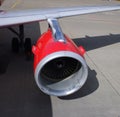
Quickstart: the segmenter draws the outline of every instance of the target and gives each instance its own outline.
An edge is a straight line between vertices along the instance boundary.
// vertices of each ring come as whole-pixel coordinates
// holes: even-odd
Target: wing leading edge
[[[28,10],[12,11],[0,11],[0,27],[15,25],[20,24],[28,23],[33,22],[46,20],[50,18],[57,18],[68,17],[77,15],[81,15],[93,13],[106,11],[119,10],[120,10],[120,5],[115,5],[113,6],[94,6],[78,7],[64,8],[60,8],[44,9],[45,10],[37,9]]]

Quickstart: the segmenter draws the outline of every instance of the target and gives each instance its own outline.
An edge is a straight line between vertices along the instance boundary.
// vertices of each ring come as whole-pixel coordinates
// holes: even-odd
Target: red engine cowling
[[[35,46],[33,46],[32,51],[34,54],[34,70],[35,80],[39,88],[45,93],[49,95],[62,96],[68,95],[73,93],[79,89],[83,86],[87,78],[88,73],[88,69],[85,61],[83,56],[85,52],[84,48],[81,45],[79,48],[72,42],[73,41],[66,36],[65,35],[66,42],[55,41],[55,40],[52,34],[52,31],[49,29],[47,32],[42,35]]]

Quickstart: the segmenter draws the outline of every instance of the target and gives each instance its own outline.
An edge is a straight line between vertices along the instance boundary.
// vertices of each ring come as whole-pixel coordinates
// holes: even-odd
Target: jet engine
[[[85,52],[84,48],[82,46],[78,47],[74,44],[72,40],[62,33],[61,32],[59,28],[57,27],[55,31],[55,34],[51,28],[49,28],[47,32],[43,34],[37,42],[35,46],[33,46],[32,50],[34,54],[34,70],[35,80],[39,88],[45,93],[49,95],[60,96],[65,96],[73,93],[80,89],[84,84],[87,78],[88,73],[88,69],[85,61],[83,56]],[[56,26],[55,24],[54,28]],[[55,21],[54,22],[56,25]]]

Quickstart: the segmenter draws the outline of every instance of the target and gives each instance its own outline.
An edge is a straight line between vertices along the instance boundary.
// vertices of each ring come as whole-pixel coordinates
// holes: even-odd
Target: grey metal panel
[[[78,7],[64,8],[60,8],[46,9],[40,10],[42,9],[34,9],[28,10],[12,11],[1,11],[0,14],[0,27],[5,26],[20,24],[32,22],[46,20],[49,18],[59,18],[71,16],[77,15],[81,15],[86,14],[99,12],[115,10],[119,10],[120,9],[120,5],[115,5],[113,6],[94,6]]]

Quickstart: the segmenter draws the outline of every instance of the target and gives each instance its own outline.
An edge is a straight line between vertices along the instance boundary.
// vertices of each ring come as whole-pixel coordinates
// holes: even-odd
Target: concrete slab
[[[16,117],[27,117],[27,116],[31,117],[35,116],[48,117],[89,117],[120,117],[120,55],[120,20],[120,11],[116,11],[114,12],[108,12],[96,14],[81,16],[70,18],[61,19],[60,23],[64,32],[70,36],[74,40],[77,45],[82,45],[86,48],[87,52],[85,56],[89,69],[89,74],[88,79],[86,83],[79,91],[72,95],[58,98],[59,97],[48,96],[42,93],[37,87],[34,80],[32,68],[32,61],[28,62],[25,61],[25,56],[22,54],[18,55],[14,55],[11,51],[11,38],[16,36],[6,29],[0,29],[0,35],[1,39],[0,44],[0,65],[3,65],[2,70],[3,70],[0,74],[0,117],[5,117],[9,116]],[[64,1],[52,0],[48,1],[42,0],[41,1],[35,0],[10,0],[5,0],[0,9],[10,9],[8,10],[20,9],[39,8],[67,6],[89,5],[112,4],[120,4],[116,1],[90,0],[92,1],[86,0],[82,1],[76,0],[69,0],[69,2]],[[31,37],[34,44],[40,34],[40,31],[43,32],[47,29],[47,22],[40,23],[41,29],[39,31],[39,23],[34,23],[29,25],[25,25],[25,31],[26,37]]]

